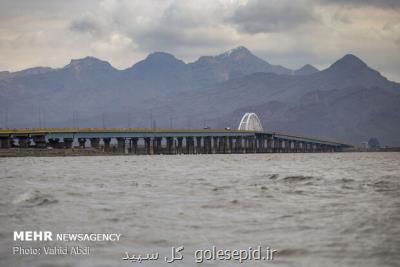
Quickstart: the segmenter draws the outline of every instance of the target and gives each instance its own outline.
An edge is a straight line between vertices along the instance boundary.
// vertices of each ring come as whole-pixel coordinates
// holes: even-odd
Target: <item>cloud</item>
[[[241,1],[217,1],[213,0],[193,1],[178,0],[162,1],[117,1],[107,0],[102,2],[99,9],[92,13],[73,20],[69,26],[70,31],[80,34],[89,34],[97,42],[102,39],[109,39],[113,35],[118,35],[130,38],[131,42],[136,44],[136,49],[145,52],[149,52],[162,50],[172,52],[178,52],[183,50],[192,51],[196,47],[214,46],[214,49],[223,49],[227,46],[233,46],[237,36],[236,30],[230,25],[225,23],[225,19],[233,13]]]
[[[231,18],[231,21],[238,26],[241,31],[252,34],[257,33],[276,32],[287,31],[305,24],[318,21],[313,11],[313,7],[309,1],[299,0],[300,1],[280,0],[265,1],[259,0],[249,0],[247,4],[239,7]]]
[[[118,68],[125,68],[144,58],[151,52],[162,51],[173,53],[177,57],[188,62],[195,60],[200,56],[217,54],[239,45],[244,45],[257,55],[272,63],[294,68],[310,63],[322,68],[330,65],[333,61],[347,53],[353,53],[361,57],[372,66],[385,73],[390,74],[389,78],[400,80],[400,59],[397,55],[400,43],[400,20],[399,11],[400,1],[314,0],[148,0],[60,0],[20,1],[4,0],[0,12],[0,70],[16,70],[39,65],[62,66],[72,59],[90,55],[106,60]]]
[[[319,0],[321,3],[326,4],[338,4],[342,5],[363,6],[370,6],[387,9],[396,8],[400,8],[400,1],[398,0]]]
[[[82,16],[82,17],[71,22],[70,26],[69,24],[69,29],[72,31],[80,33],[87,33],[95,35],[99,35],[99,34],[102,30],[102,26],[100,22],[96,20],[94,16],[89,14],[88,15]]]

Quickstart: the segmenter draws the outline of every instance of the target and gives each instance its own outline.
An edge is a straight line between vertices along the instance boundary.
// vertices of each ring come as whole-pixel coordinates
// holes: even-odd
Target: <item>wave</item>
[[[13,202],[15,204],[31,207],[47,205],[53,204],[58,202],[58,201],[53,195],[46,193],[44,193],[38,190],[32,190],[34,191],[29,191],[22,194],[17,197]]]
[[[287,176],[283,178],[284,181],[289,182],[298,182],[307,181],[312,179],[315,177],[309,176],[296,175],[294,176]]]

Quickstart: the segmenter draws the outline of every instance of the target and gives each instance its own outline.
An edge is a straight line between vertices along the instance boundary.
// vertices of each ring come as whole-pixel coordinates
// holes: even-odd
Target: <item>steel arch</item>
[[[255,131],[263,131],[263,128],[260,120],[258,116],[254,113],[245,113],[241,120],[239,124],[238,130]]]

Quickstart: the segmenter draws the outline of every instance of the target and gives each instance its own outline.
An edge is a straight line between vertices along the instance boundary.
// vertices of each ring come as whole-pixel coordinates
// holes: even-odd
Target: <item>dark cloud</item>
[[[312,5],[308,5],[309,1],[286,1],[288,0],[275,1],[250,0],[247,4],[238,8],[231,19],[232,22],[238,26],[240,30],[249,33],[276,32],[285,31],[316,20],[313,10]]]
[[[85,17],[72,21],[70,25],[69,24],[69,29],[74,32],[83,33],[98,34],[101,32],[101,26],[94,18],[90,17]]]

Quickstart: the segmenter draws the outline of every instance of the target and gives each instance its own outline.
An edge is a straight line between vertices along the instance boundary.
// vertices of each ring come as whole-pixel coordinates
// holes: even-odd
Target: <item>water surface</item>
[[[194,262],[193,250],[210,248],[214,245],[224,249],[241,249],[260,245],[278,250],[278,254],[273,261],[247,261],[244,266],[400,266],[400,153],[332,153],[328,154],[262,154],[228,155],[142,156],[129,156],[22,158],[0,158],[0,266],[130,266],[137,264],[121,260],[124,252],[147,253],[158,252],[163,255],[169,255],[171,246],[184,246],[184,261],[169,264],[161,260],[151,264],[141,263],[146,266],[200,266]],[[114,243],[86,243],[92,247],[91,256],[13,256],[10,249],[19,242],[12,242],[12,233],[19,230],[46,230],[63,233],[68,232],[91,233],[113,232],[122,234],[121,241]],[[211,261],[201,266],[233,266],[237,262]],[[44,246],[43,242],[38,242],[37,246]]]

